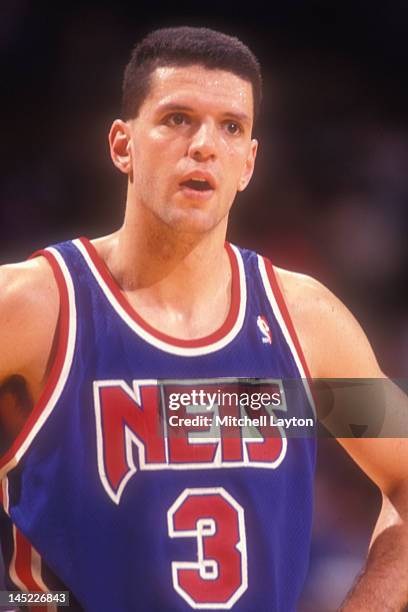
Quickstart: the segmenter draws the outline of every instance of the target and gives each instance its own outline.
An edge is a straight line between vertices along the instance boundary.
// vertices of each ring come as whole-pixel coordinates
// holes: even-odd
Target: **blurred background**
[[[92,238],[119,228],[125,200],[125,182],[110,162],[106,138],[112,119],[119,115],[122,71],[134,43],[153,28],[176,25],[209,26],[240,37],[252,48],[263,66],[265,85],[264,110],[255,132],[261,143],[257,170],[251,186],[235,203],[229,237],[232,241],[270,256],[276,265],[314,275],[340,297],[357,317],[370,339],[383,369],[391,377],[403,377],[408,371],[408,295],[406,271],[408,260],[408,115],[407,48],[408,3],[400,1],[384,2],[355,0],[351,2],[291,1],[268,3],[268,9],[251,2],[243,10],[231,3],[136,2],[129,8],[118,2],[47,3],[24,0],[2,0],[0,7],[0,38],[2,78],[0,217],[0,264],[24,258],[37,248],[82,234]],[[310,572],[299,611],[304,612],[328,612],[337,608],[362,564],[381,499],[375,489],[331,439],[321,440],[316,485],[316,513]]]

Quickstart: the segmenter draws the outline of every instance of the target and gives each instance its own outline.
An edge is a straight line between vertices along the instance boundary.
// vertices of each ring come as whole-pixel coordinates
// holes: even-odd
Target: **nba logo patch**
[[[268,323],[266,319],[263,315],[258,315],[257,320],[257,325],[262,335],[262,342],[265,344],[272,344],[272,335]]]

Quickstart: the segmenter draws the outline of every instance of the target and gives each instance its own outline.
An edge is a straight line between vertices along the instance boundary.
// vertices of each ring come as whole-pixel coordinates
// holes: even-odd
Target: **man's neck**
[[[210,232],[200,236],[176,233],[169,231],[140,231],[140,227],[125,224],[117,233],[95,241],[95,245],[114,278],[132,305],[145,320],[152,325],[173,336],[189,338],[206,336],[220,327],[228,314],[231,296],[231,269],[228,256],[224,248],[226,219]]]

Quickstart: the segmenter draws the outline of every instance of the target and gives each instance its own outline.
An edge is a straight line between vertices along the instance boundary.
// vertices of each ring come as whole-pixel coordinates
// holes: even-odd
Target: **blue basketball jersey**
[[[56,352],[48,381],[24,428],[0,463],[1,493],[5,514],[2,541],[8,566],[8,588],[36,591],[65,586],[82,609],[92,612],[186,612],[191,609],[284,612],[294,611],[307,573],[311,532],[313,479],[316,442],[313,433],[314,414],[303,356],[270,262],[255,253],[226,244],[232,270],[231,307],[222,328],[204,338],[189,340],[174,338],[152,327],[132,308],[88,239],[80,238],[38,252],[49,260],[58,284],[61,304]]]

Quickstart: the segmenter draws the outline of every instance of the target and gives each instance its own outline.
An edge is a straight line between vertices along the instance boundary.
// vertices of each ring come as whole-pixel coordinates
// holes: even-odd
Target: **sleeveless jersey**
[[[307,573],[311,531],[312,491],[316,443],[312,429],[296,435],[294,422],[309,424],[315,417],[307,380],[308,374],[301,349],[270,262],[255,253],[226,244],[232,271],[230,312],[221,328],[207,337],[194,340],[176,339],[153,328],[130,306],[91,243],[83,237],[38,252],[49,260],[58,284],[61,302],[56,354],[46,386],[18,438],[0,462],[1,494],[8,531],[1,536],[8,568],[8,588],[35,591],[65,586],[81,609],[91,612],[186,612],[191,609],[214,610],[289,612],[294,611]]]

